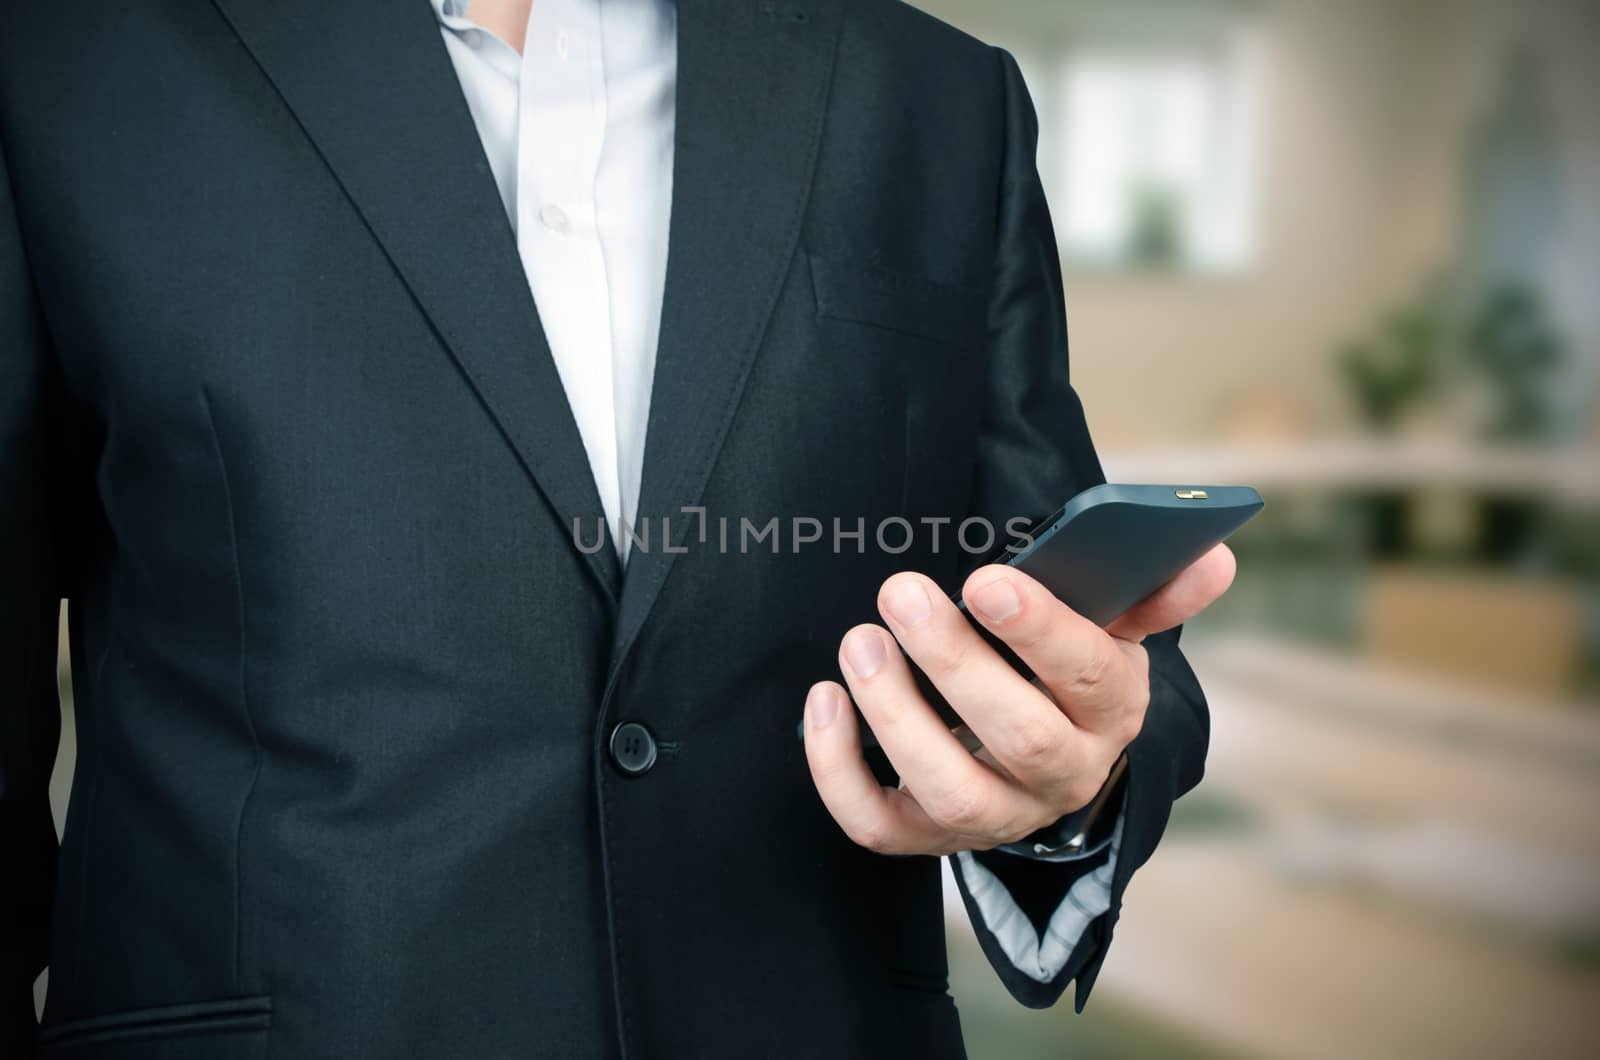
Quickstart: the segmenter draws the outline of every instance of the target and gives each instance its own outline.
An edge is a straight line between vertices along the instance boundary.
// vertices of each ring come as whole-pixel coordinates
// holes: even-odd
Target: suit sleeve
[[[1076,1006],[1081,1011],[1107,952],[1129,878],[1149,858],[1163,832],[1174,800],[1200,781],[1208,739],[1208,714],[1201,688],[1178,648],[1178,629],[1147,639],[1151,670],[1151,698],[1143,730],[1129,749],[1128,781],[1111,839],[1081,856],[1063,861],[1032,859],[1001,851],[962,853],[951,859],[955,879],[983,950],[1012,995],[1030,1008],[1051,1006],[1076,979]],[[990,313],[988,388],[977,462],[973,512],[999,525],[1016,516],[1042,517],[1073,494],[1105,480],[1071,381],[1059,258],[1035,159],[1039,124],[1013,57],[997,49],[1004,85],[1006,156],[998,209],[998,235]]]
[[[24,1058],[37,1049],[32,985],[44,966],[58,848],[47,793],[59,738],[60,714],[56,679],[59,594],[50,528],[47,429],[48,350],[26,262],[4,156],[0,151],[0,450],[0,555],[5,577],[0,578],[0,862],[6,866],[0,949],[0,1056]]]

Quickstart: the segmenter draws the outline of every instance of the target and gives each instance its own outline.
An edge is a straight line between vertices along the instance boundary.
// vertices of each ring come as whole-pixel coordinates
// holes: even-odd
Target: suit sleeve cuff
[[[1110,908],[1124,822],[1121,811],[1110,836],[1094,849],[1056,859],[1019,858],[1015,855],[960,852],[952,857],[953,873],[980,944],[1014,997],[1033,1008],[1051,1005],[1069,980],[1098,948],[1096,924]],[[1029,901],[1029,880],[1044,872],[1055,880],[1058,894],[1062,879],[1068,880],[1063,897],[1049,911],[1039,910],[1037,901]]]

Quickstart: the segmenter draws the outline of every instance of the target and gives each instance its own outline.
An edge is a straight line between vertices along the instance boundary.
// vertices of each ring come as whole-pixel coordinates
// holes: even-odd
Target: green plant
[[[1386,432],[1395,429],[1407,409],[1429,394],[1438,384],[1444,328],[1444,315],[1438,297],[1429,293],[1411,304],[1389,312],[1374,336],[1346,344],[1338,353],[1338,365],[1360,415],[1371,428]]]
[[[1182,254],[1182,205],[1174,190],[1160,182],[1144,181],[1134,185],[1130,190],[1132,220],[1126,253],[1129,261],[1144,266],[1169,266],[1177,262]]]
[[[1490,291],[1466,328],[1464,353],[1467,362],[1487,375],[1498,410],[1488,429],[1491,437],[1502,439],[1526,439],[1539,436],[1548,426],[1550,412],[1546,379],[1562,359],[1562,348],[1549,323],[1542,303],[1534,291],[1520,284],[1508,284]]]

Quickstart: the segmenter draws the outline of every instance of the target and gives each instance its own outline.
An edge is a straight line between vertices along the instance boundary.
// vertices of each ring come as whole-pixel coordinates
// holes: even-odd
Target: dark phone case
[[[1253,517],[1265,503],[1254,488],[1237,486],[1211,487],[1105,484],[1085,489],[1034,529],[1032,547],[1006,561],[1039,581],[1077,612],[1103,627],[1141,601]],[[947,724],[954,728],[964,723],[920,671],[915,671],[919,687]],[[1012,651],[969,616],[982,637],[1027,678],[1033,674]],[[872,732],[863,726],[862,737],[865,748],[877,747]],[[966,611],[958,595],[952,598]]]

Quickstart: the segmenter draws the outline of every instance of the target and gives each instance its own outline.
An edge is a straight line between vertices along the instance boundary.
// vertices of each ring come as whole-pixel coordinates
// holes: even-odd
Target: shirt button
[[[538,216],[542,224],[549,229],[558,233],[565,233],[570,225],[568,216],[560,207],[552,204],[548,204],[540,208]]]
[[[609,743],[609,752],[615,766],[624,774],[630,776],[640,776],[651,770],[657,761],[657,744],[649,730],[642,724],[635,722],[626,722],[618,725],[613,729]]]
[[[561,60],[565,61],[569,58],[570,44],[570,39],[567,31],[563,30],[558,32],[556,42],[558,55]]]

